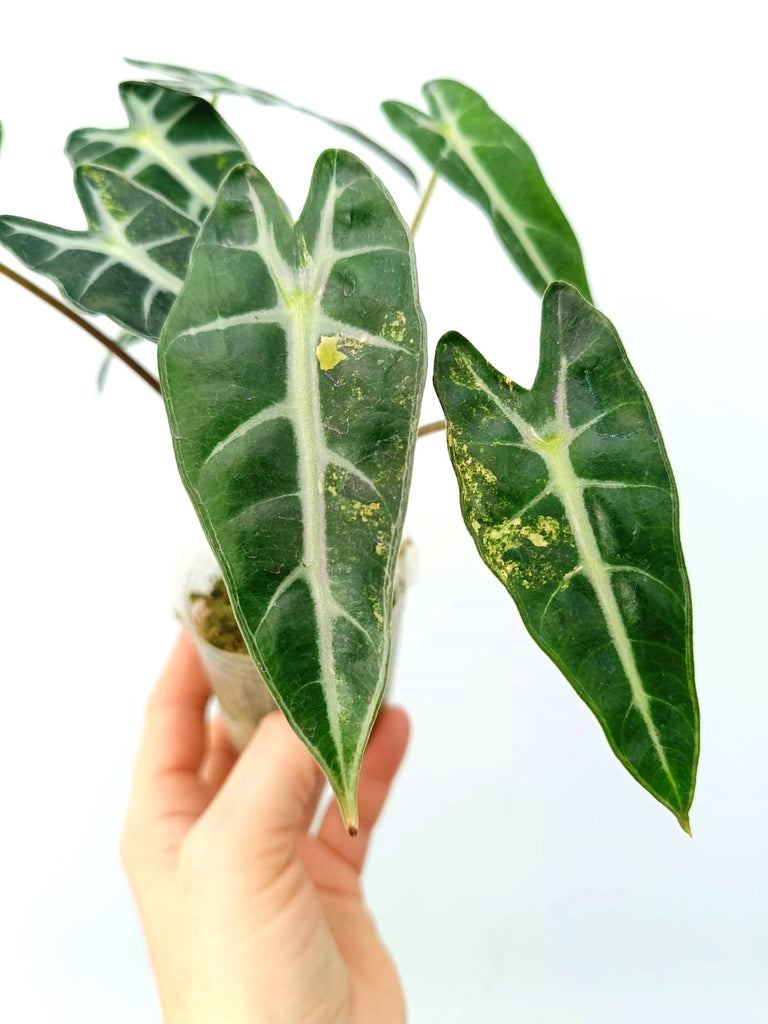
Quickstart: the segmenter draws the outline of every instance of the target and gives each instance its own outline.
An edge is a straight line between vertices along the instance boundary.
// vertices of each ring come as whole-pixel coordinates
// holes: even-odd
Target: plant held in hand
[[[234,706],[250,732],[268,705],[252,699],[253,680],[262,682],[328,777],[349,832],[357,831],[357,787],[362,757],[386,689],[398,588],[396,573],[416,438],[444,424],[417,427],[427,363],[425,327],[419,304],[412,234],[440,177],[483,209],[511,260],[543,299],[540,365],[530,391],[513,384],[459,334],[445,334],[435,350],[434,383],[443,408],[464,521],[483,561],[511,594],[530,633],[593,711],[622,765],[688,829],[698,754],[698,713],[693,674],[691,599],[679,536],[677,491],[653,410],[613,326],[593,305],[579,243],[524,140],[470,88],[446,79],[425,85],[426,112],[393,100],[382,107],[392,126],[414,145],[434,171],[410,230],[381,181],[356,155],[329,149],[317,161],[304,208],[296,222],[214,106],[198,93],[244,95],[268,107],[288,107],[344,132],[414,184],[417,178],[404,162],[358,129],[212,73],[133,62],[171,81],[129,82],[120,87],[130,124],[117,130],[81,129],[66,144],[88,227],[74,231],[16,217],[0,217],[0,240],[22,263],[58,284],[62,303],[8,267],[0,271],[75,320],[163,393],[178,467],[215,558],[219,575],[193,624],[204,646],[206,616],[219,627],[207,634],[216,662],[224,711]],[[138,338],[158,341],[159,383],[127,350]],[[112,340],[86,318],[108,315],[124,332]],[[217,636],[237,636],[231,651],[217,651]]]

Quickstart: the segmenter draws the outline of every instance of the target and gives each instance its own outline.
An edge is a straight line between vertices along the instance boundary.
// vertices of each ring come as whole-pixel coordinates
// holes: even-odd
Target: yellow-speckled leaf
[[[363,751],[384,692],[388,670],[394,569],[402,530],[426,364],[424,325],[418,302],[411,236],[387,192],[366,166],[345,151],[328,151],[319,158],[302,215],[294,225],[266,179],[254,167],[238,167],[226,180],[193,252],[189,274],[160,339],[160,376],[181,475],[222,570],[242,634],[273,695],[328,776],[350,829],[356,827],[356,789]]]
[[[613,326],[570,285],[554,284],[544,296],[539,372],[530,392],[501,375],[458,333],[441,338],[436,357],[435,384],[447,418],[449,452],[458,479],[463,516],[481,557],[512,595],[532,636],[558,666],[598,718],[615,753],[637,780],[676,815],[686,830],[694,789],[698,751],[698,714],[693,671],[691,601],[679,534],[677,492],[656,419]]]

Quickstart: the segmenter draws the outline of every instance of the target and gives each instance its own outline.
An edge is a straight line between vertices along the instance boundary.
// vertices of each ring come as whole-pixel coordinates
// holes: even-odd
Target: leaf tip
[[[353,789],[351,793],[347,791],[342,794],[338,789],[336,792],[338,805],[344,826],[350,836],[353,837],[357,835],[359,831],[359,816],[356,795],[356,789]]]
[[[692,832],[690,824],[689,816],[687,812],[680,812],[675,815],[682,829],[688,836],[692,838]]]
[[[354,837],[358,835],[359,831],[359,818],[356,803],[342,810],[342,814],[345,827],[350,837]]]

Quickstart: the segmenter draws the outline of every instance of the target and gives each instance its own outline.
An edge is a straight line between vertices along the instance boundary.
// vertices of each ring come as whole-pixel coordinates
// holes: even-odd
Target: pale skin
[[[182,634],[149,702],[121,848],[121,852],[141,916],[160,995],[165,1024],[400,1024],[405,1021],[404,999],[397,973],[363,901],[360,878],[371,835],[408,742],[408,719],[402,710],[388,706],[381,712],[365,755],[359,791],[360,834],[349,837],[335,803],[329,808],[315,837],[307,835],[323,785],[321,771],[278,711],[267,716],[239,758],[220,720],[205,724],[210,687],[189,635]]]

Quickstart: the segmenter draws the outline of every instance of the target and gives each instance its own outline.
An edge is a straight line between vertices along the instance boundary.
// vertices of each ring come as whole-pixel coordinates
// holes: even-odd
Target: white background
[[[420,550],[395,685],[414,720],[413,746],[372,852],[367,894],[402,972],[414,1024],[631,1024],[644,1021],[757,1024],[768,1019],[768,689],[765,666],[766,440],[766,189],[764,52],[757,3],[579,3],[432,5],[413,3],[183,6],[141,0],[117,6],[18,4],[0,58],[0,113],[8,133],[0,164],[0,209],[74,227],[82,224],[61,146],[72,127],[124,124],[116,92],[123,54],[202,66],[277,92],[367,128],[427,172],[377,111],[385,97],[417,102],[423,80],[452,75],[474,86],[529,140],[582,243],[597,303],[614,321],[654,402],[680,486],[683,536],[694,593],[698,681],[704,723],[692,842],[615,761],[590,714],[526,634],[510,599],[479,561],[460,520],[455,486],[441,436],[420,441],[407,530]],[[3,626],[2,832],[0,876],[3,1016],[16,1023],[158,1022],[153,983],[116,847],[145,699],[176,630],[168,607],[171,569],[195,523],[175,471],[161,403],[138,379],[116,366],[104,398],[94,396],[100,351],[85,335],[7,281],[0,280]],[[416,239],[422,292],[432,348],[443,330],[460,329],[509,375],[528,385],[537,359],[538,301],[511,267],[481,213],[442,184]],[[234,99],[220,106],[249,144],[254,159],[298,212],[317,152],[347,141],[317,123]],[[376,162],[408,217],[417,203],[409,187]],[[436,418],[438,405],[428,386],[423,418]]]

